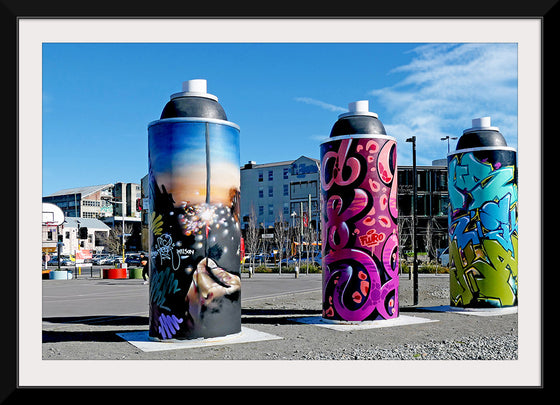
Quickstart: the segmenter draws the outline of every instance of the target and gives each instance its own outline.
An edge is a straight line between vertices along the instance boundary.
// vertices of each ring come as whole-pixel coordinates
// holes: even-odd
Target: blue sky
[[[339,114],[345,112],[350,102],[369,99],[370,110],[377,113],[388,133],[398,141],[398,165],[411,165],[411,145],[404,140],[415,134],[417,138],[417,163],[421,165],[446,156],[448,144],[439,139],[445,136],[460,136],[463,130],[470,127],[472,118],[491,116],[493,126],[499,127],[509,145],[517,148],[517,46],[513,44],[483,43],[472,44],[368,43],[104,43],[44,43],[42,55],[42,116],[43,196],[67,188],[117,182],[138,182],[147,172],[147,125],[158,119],[171,94],[181,91],[182,82],[191,79],[207,79],[208,92],[217,96],[230,121],[240,126],[240,150],[241,164],[251,160],[261,163],[295,159],[302,155],[319,159],[319,143],[328,136]],[[451,141],[452,151],[457,141]]]

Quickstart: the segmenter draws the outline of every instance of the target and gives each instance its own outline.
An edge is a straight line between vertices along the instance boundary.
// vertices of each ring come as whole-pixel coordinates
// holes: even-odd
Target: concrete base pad
[[[280,337],[241,326],[241,332],[220,337],[191,339],[183,340],[172,339],[167,341],[153,341],[148,336],[148,331],[144,331],[121,333],[116,334],[130,343],[145,352],[170,350],[195,348],[231,344],[253,342],[266,340],[283,339]]]
[[[466,308],[454,307],[447,305],[442,305],[442,306],[418,308],[418,309],[427,311],[444,312],[456,313],[460,314],[480,316],[494,316],[503,315],[514,314],[518,312],[517,306],[510,307],[494,308]]]
[[[366,321],[353,322],[347,321],[334,321],[325,319],[320,316],[312,317],[290,318],[289,320],[297,322],[319,326],[340,331],[348,331],[378,328],[385,327],[402,326],[421,323],[434,322],[438,322],[438,320],[409,316],[400,315],[396,318],[384,320]]]

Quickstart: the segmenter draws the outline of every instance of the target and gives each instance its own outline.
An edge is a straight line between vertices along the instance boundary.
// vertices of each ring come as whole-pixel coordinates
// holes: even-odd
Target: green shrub
[[[264,265],[260,265],[255,268],[255,273],[272,273],[274,272],[273,269],[268,267]]]
[[[449,268],[438,264],[432,263],[419,263],[418,268],[418,273],[439,273],[437,274],[444,273],[449,273]],[[399,261],[400,272],[404,274],[408,274],[411,270],[412,264],[403,260]]]
[[[449,273],[449,268],[438,264],[438,265],[431,263],[427,263],[429,264],[424,264],[420,266],[418,272],[421,273]]]
[[[321,273],[322,271],[321,266],[314,264],[310,264],[308,269],[306,264],[301,264],[299,271],[301,273]],[[272,266],[260,265],[255,268],[254,273],[279,273],[279,266]],[[280,268],[282,273],[295,273],[295,267],[297,266],[291,265],[288,266],[284,265]],[[244,271],[248,271],[248,267],[242,270]]]

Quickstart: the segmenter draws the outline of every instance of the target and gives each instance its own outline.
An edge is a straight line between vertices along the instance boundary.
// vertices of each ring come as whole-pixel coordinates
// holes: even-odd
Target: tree
[[[280,212],[274,227],[274,237],[275,243],[278,249],[279,254],[278,258],[279,272],[281,275],[281,262],[283,257],[283,253],[285,249],[287,254],[288,242],[288,225],[284,220],[282,210]]]
[[[250,266],[249,277],[251,277],[254,269],[254,260],[258,250],[260,242],[259,233],[257,226],[256,215],[253,207],[252,206],[245,234],[245,246],[246,250],[249,254],[250,260]]]
[[[106,249],[111,253],[118,254],[122,254],[122,246],[123,240],[121,235],[123,234],[122,229],[122,224],[115,223],[115,225],[111,230],[110,228],[109,234],[105,242]],[[132,229],[132,224],[125,224],[124,229],[124,234],[131,233]]]
[[[435,219],[436,218],[431,217],[427,222],[426,233],[424,237],[425,244],[427,252],[429,256],[437,259],[437,251],[439,247],[440,243],[439,236],[441,235],[442,231],[440,226]]]

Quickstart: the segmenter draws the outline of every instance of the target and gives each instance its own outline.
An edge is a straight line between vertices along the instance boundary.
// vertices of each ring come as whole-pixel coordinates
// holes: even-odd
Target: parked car
[[[74,265],[74,258],[69,255],[61,255],[60,258],[60,266],[70,266]],[[59,262],[58,260],[58,256],[53,256],[47,263],[47,265],[52,266],[58,266]]]
[[[92,260],[93,264],[98,265],[111,265],[118,261],[119,257],[120,256],[114,255],[101,255],[101,256]]]
[[[100,264],[99,262],[108,256],[105,254],[96,254],[92,256],[92,262],[94,265],[98,265]]]
[[[125,259],[125,263],[132,266],[140,266],[140,256],[138,255],[128,255]]]
[[[57,255],[53,255],[49,261],[48,260],[47,265],[51,266],[56,265],[58,265],[58,257]]]
[[[315,254],[310,252],[309,262],[321,266],[321,263],[322,257],[320,252]],[[297,254],[286,259],[282,259],[281,262],[284,266],[284,264],[291,265],[297,265],[298,263],[299,257]],[[307,252],[303,252],[301,256],[301,264],[303,265],[307,263]]]
[[[287,258],[282,259],[280,262],[284,265],[294,265],[298,263],[298,257],[296,254],[295,256],[291,256]]]

